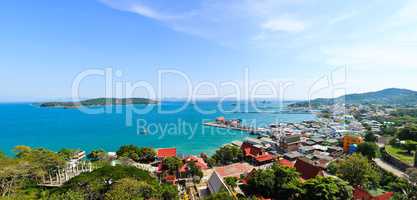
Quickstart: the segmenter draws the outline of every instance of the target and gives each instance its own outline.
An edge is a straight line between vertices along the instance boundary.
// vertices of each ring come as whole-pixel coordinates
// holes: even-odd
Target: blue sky
[[[176,69],[188,75],[194,85],[202,81],[209,81],[218,84],[224,81],[242,82],[245,68],[249,68],[251,83],[262,81],[293,82],[285,98],[292,99],[305,99],[312,83],[340,67],[347,67],[346,78],[341,87],[346,88],[347,92],[362,92],[391,87],[407,88],[417,90],[415,79],[417,72],[417,1],[388,1],[377,0],[363,1],[355,0],[346,2],[326,0],[322,1],[287,0],[232,0],[226,1],[204,0],[182,0],[177,1],[159,0],[110,0],[34,1],[5,0],[0,2],[0,101],[25,101],[67,98],[71,96],[71,85],[75,76],[86,69],[111,67],[124,72],[119,81],[146,81],[157,88],[158,69]],[[84,97],[103,96],[103,79],[92,78],[82,84],[81,92]],[[163,85],[165,97],[181,97],[185,95],[183,81],[168,77]]]

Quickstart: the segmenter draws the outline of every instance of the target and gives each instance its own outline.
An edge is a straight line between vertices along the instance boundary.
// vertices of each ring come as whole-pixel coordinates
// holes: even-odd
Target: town
[[[107,152],[99,149],[88,153],[77,150],[61,150],[57,155],[64,155],[65,163],[56,164],[58,168],[49,163],[45,172],[37,181],[38,185],[45,188],[65,188],[80,177],[96,173],[101,170],[121,170],[114,168],[128,166],[145,172],[166,187],[172,188],[162,195],[164,199],[242,199],[246,198],[267,199],[306,199],[307,194],[310,200],[323,195],[345,196],[339,199],[371,200],[408,199],[416,199],[417,161],[412,152],[416,150],[416,129],[403,120],[404,116],[415,110],[411,108],[395,108],[388,106],[361,105],[323,106],[315,109],[316,120],[306,121],[298,123],[279,123],[271,124],[267,127],[253,128],[244,125],[241,119],[226,119],[220,116],[212,122],[203,125],[246,132],[249,136],[242,141],[234,141],[221,147],[212,155],[203,154],[197,155],[180,155],[175,147],[155,149],[130,145],[123,146],[116,152]],[[18,158],[30,157],[35,151],[37,156],[45,153],[45,149],[34,149],[24,146],[19,146],[15,149]],[[332,183],[340,188],[332,193],[314,187],[321,184],[328,188]],[[12,191],[2,188],[4,196]],[[277,183],[278,179],[289,180],[285,183]],[[48,152],[49,157],[56,153]],[[83,191],[88,194],[93,191]]]

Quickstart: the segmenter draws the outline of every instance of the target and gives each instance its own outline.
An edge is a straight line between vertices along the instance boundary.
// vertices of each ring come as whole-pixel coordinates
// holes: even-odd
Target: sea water
[[[272,123],[287,122],[298,122],[316,118],[308,113],[298,113],[284,112],[287,103],[269,103],[258,105],[248,103],[224,102],[220,104],[214,101],[203,101],[195,103],[178,102],[162,102],[158,105],[112,106],[92,108],[100,112],[93,114],[78,109],[46,108],[39,107],[35,104],[27,103],[0,104],[0,151],[13,156],[12,148],[17,145],[25,145],[33,147],[44,147],[57,151],[63,148],[71,148],[89,151],[96,149],[103,149],[107,151],[116,151],[121,145],[131,144],[156,148],[169,147],[176,147],[178,152],[185,155],[202,153],[211,154],[219,147],[235,140],[242,140],[250,135],[248,133],[204,126],[202,122],[211,121],[218,117],[223,116],[227,119],[241,119],[245,125],[256,127],[265,127]]]

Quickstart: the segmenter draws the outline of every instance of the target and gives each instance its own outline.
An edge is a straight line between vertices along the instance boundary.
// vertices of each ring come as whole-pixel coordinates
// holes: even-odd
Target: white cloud
[[[194,6],[179,10],[167,3],[159,4],[155,1],[137,0],[99,0],[103,3],[111,8],[134,13],[160,22],[173,30],[200,37],[205,39],[212,40],[224,46],[229,46],[239,47],[243,44],[247,44],[252,42],[253,38],[257,38],[261,41],[273,40],[268,33],[263,36],[259,35],[260,31],[277,35],[281,33],[294,33],[303,31],[305,27],[304,22],[286,17],[278,16],[280,10],[285,11],[284,6],[297,6],[301,3],[298,1],[279,1],[272,0],[254,1],[250,0],[240,1],[235,0],[225,1],[220,1],[202,0]],[[292,16],[291,13],[286,13]]]
[[[288,32],[300,32],[304,30],[305,29],[305,25],[304,22],[296,20],[289,19],[283,18],[278,18],[276,19],[272,19],[265,22],[261,24],[261,27],[265,30],[271,31],[274,32],[283,32],[281,31]]]
[[[156,11],[150,8],[140,4],[135,4],[130,7],[131,12],[133,12],[142,15],[146,17],[152,18],[158,20],[165,20],[171,18],[169,17],[159,13]]]

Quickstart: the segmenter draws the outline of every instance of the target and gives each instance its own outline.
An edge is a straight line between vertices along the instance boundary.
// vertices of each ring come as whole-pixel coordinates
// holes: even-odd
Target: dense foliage
[[[347,158],[338,162],[336,168],[336,175],[344,180],[348,181],[351,185],[356,186],[360,185],[365,186],[369,186],[373,187],[377,186],[379,179],[380,181],[380,176],[377,172],[377,168],[371,164],[367,158],[359,154],[353,154]]]
[[[138,147],[134,145],[125,145],[120,147],[116,154],[121,157],[126,157],[131,159],[137,162],[148,163],[149,163],[155,160],[156,152],[152,148],[144,147]]]
[[[87,156],[88,159],[92,161],[96,161],[103,160],[107,158],[107,156],[106,152],[102,149],[96,149],[98,150],[94,150],[90,152]]]
[[[76,191],[80,191],[84,194],[86,199],[101,199],[105,196],[105,199],[133,199],[131,198],[123,198],[126,197],[131,197],[148,199],[152,197],[171,199],[176,199],[176,190],[169,188],[171,186],[165,185],[160,185],[156,178],[152,177],[148,172],[129,166],[117,166],[113,167],[109,166],[105,166],[90,173],[85,173],[70,180],[63,186],[61,190],[66,191],[71,190]],[[118,195],[122,195],[119,198]]]
[[[233,163],[239,162],[243,160],[243,153],[241,149],[235,146],[229,145],[225,145],[216,151],[214,155],[212,157],[213,162],[214,160],[214,164],[221,165],[227,165]]]
[[[299,173],[295,171],[295,169],[277,165],[275,165],[270,169],[258,170],[251,174],[249,178],[247,188],[244,188],[250,195],[259,196],[276,199],[311,199],[323,200],[352,199],[352,187],[346,182],[336,178],[319,176],[308,180],[304,183],[300,181]]]
[[[353,188],[346,182],[340,179],[330,177],[326,177],[318,176],[318,177],[308,180],[303,184],[304,193],[302,195],[302,199],[317,200],[334,200],[338,199],[343,200],[348,199],[352,199],[352,194]]]
[[[357,152],[361,153],[361,154],[369,159],[372,159],[377,157],[379,148],[378,147],[374,142],[366,142],[358,145],[358,147]]]
[[[176,157],[168,157],[163,160],[162,163],[163,168],[167,170],[168,172],[173,173],[177,172],[181,167],[183,164],[182,160]]]

